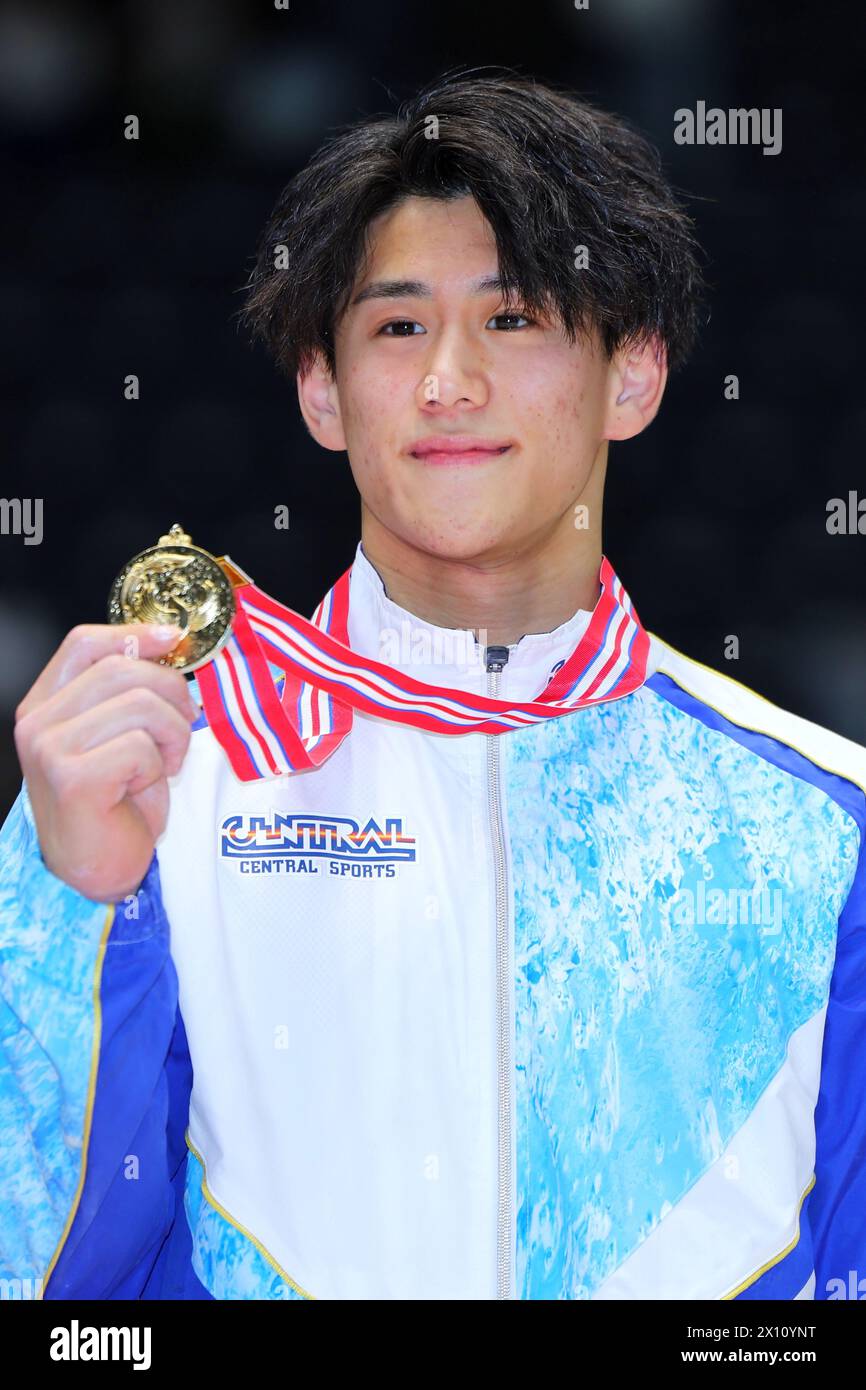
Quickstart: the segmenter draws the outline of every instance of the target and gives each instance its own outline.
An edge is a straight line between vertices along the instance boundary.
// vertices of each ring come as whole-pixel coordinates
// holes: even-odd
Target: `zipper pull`
[[[501,672],[508,660],[509,656],[509,647],[493,645],[485,647],[485,667],[487,672]]]

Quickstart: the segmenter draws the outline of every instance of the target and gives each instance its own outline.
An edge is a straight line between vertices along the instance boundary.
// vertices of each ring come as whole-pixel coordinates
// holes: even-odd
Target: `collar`
[[[444,628],[421,618],[394,602],[387,594],[381,576],[366,555],[359,540],[351,570],[348,627],[349,643],[354,651],[400,669],[425,683],[484,693],[488,684],[484,663],[484,648],[477,643],[472,629]],[[569,656],[590,624],[593,612],[578,608],[573,615],[550,632],[525,634],[515,643],[508,644],[509,658],[499,677],[499,695],[529,701],[539,694],[556,668]]]
[[[654,646],[611,564],[603,555],[599,572],[601,592],[592,613],[580,609],[552,632],[526,635],[509,646],[512,688],[491,690],[472,630],[443,628],[421,620],[392,601],[359,541],[354,562],[325,595],[310,621],[279,603],[250,581],[236,587],[236,611],[227,639],[212,661],[199,669],[198,683],[210,726],[241,781],[319,767],[351,731],[354,710],[442,735],[499,734],[567,715],[588,705],[623,698],[641,687],[652,667]],[[277,693],[269,661],[286,672],[281,691]]]

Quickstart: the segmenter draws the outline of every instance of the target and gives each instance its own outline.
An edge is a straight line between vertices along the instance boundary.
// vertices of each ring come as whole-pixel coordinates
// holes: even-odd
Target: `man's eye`
[[[491,322],[498,320],[511,320],[522,319],[525,324],[532,326],[536,321],[516,311],[504,311],[494,316],[490,321]],[[511,328],[505,331],[512,331]]]
[[[395,320],[387,323],[380,328],[379,333],[388,336],[413,336],[412,330],[416,327],[424,331],[421,325],[412,320]],[[408,327],[410,331],[407,333],[401,332],[389,333],[385,330],[392,329],[402,329]]]

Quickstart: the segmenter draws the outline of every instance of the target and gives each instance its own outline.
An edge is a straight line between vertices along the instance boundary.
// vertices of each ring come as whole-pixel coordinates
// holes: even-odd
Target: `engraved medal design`
[[[108,618],[111,623],[175,623],[182,630],[181,640],[158,661],[183,672],[192,672],[211,661],[228,639],[236,610],[233,586],[242,573],[224,557],[222,561],[192,543],[191,537],[175,523],[156,545],[134,556],[116,577],[109,595]]]

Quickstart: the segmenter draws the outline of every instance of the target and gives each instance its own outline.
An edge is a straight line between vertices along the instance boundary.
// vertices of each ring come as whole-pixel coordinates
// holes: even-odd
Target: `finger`
[[[180,769],[190,740],[190,723],[171,705],[149,689],[133,688],[85,710],[73,718],[54,724],[37,736],[31,746],[31,753],[50,782],[56,768],[64,778],[74,775],[74,759],[121,735],[144,730],[157,747],[162,758],[165,776],[172,776]],[[112,769],[111,782],[116,785],[117,773]]]
[[[166,825],[170,806],[170,789],[165,776],[160,778],[136,791],[127,790],[127,798],[143,817],[154,840],[158,839]]]
[[[92,806],[96,815],[108,811],[128,796],[134,802],[141,793],[165,783],[167,788],[162,752],[149,733],[143,729],[135,729],[112,738],[75,758],[75,780],[83,801]]]
[[[180,629],[151,624],[130,623],[126,624],[81,624],[69,631],[19,706],[16,714],[20,716],[28,712],[104,657],[114,653],[153,660],[169,652],[180,639]]]
[[[29,723],[32,727],[28,736],[32,738],[41,728],[73,718],[89,708],[101,705],[113,696],[135,688],[149,689],[175,708],[188,720],[199,716],[199,709],[191,697],[187,681],[181,672],[148,660],[135,660],[116,653],[104,657],[27,712],[19,710],[18,725]]]
[[[144,729],[118,736],[82,755],[68,760],[73,766],[69,779],[71,794],[55,806],[52,817],[59,840],[53,846],[49,838],[43,849],[46,865],[77,890],[96,901],[112,902],[141,885],[155,843],[167,824],[169,796],[160,750]]]

